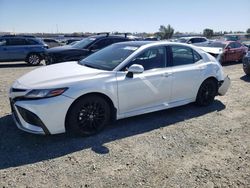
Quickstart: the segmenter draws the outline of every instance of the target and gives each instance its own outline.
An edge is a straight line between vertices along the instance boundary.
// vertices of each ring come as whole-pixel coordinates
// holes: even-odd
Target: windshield
[[[219,42],[210,42],[208,43],[196,44],[196,46],[208,47],[217,48],[225,48],[226,44]]]
[[[111,71],[112,70],[122,62],[130,55],[139,48],[136,46],[125,44],[119,43],[121,44],[114,44],[103,49],[91,55],[80,61],[80,64],[85,66],[94,68],[98,69],[107,70]]]
[[[86,38],[80,41],[79,41],[71,46],[74,48],[83,49],[87,47],[89,44],[96,40],[96,38],[91,38],[93,37],[89,38]]]
[[[176,40],[176,42],[185,43],[187,42],[187,39],[183,38],[180,38]]]

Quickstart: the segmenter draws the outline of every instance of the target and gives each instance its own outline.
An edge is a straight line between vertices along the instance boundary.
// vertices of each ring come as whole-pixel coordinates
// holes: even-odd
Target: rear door
[[[176,45],[171,45],[171,51],[172,73],[173,79],[171,101],[173,103],[181,103],[185,101],[186,100],[191,100],[195,99],[196,96],[201,83],[203,79],[204,72],[206,68],[206,64],[204,64],[201,56],[191,48],[186,46]]]
[[[6,49],[6,53],[8,60],[24,60],[26,57],[27,53],[26,44],[26,40],[22,38],[16,38],[12,37],[14,38],[8,38],[7,40]]]

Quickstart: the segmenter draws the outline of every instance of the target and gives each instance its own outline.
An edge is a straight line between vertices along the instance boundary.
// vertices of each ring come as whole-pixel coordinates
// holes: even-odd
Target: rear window
[[[201,56],[196,52],[192,49],[188,47],[184,46],[173,46],[171,47],[172,51],[172,62],[173,66],[177,66],[184,65],[192,64],[200,60],[201,58]]]

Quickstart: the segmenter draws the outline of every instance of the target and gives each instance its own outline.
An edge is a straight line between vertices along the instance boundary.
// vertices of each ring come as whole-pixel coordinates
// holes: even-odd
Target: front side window
[[[228,47],[232,48],[236,48],[235,43],[233,42],[229,44]]]
[[[131,65],[136,64],[142,65],[143,66],[145,71],[148,70],[159,68],[162,68],[166,67],[167,64],[166,59],[166,48],[164,47],[155,47],[146,50],[139,55],[135,58],[123,68],[124,71],[128,69]]]
[[[173,46],[171,47],[172,51],[172,60],[173,66],[177,66],[184,65],[192,64],[200,60],[201,58],[201,57],[197,52],[193,51],[194,50],[190,48],[185,46]]]
[[[236,42],[235,43],[235,47],[237,48],[241,48],[242,46],[240,43]]]

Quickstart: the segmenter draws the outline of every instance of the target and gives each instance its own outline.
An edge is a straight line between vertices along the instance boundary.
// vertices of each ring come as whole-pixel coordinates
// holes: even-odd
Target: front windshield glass
[[[103,49],[91,55],[80,61],[80,64],[85,66],[94,68],[98,69],[107,70],[111,71],[112,70],[122,62],[130,55],[139,48],[136,46],[120,43],[122,44],[114,44]]]
[[[73,48],[84,49],[85,48],[91,43],[97,39],[95,38],[90,37],[92,38],[87,38],[83,39],[72,45]]]
[[[187,39],[183,38],[180,38],[176,40],[176,42],[185,43],[187,42]]]

